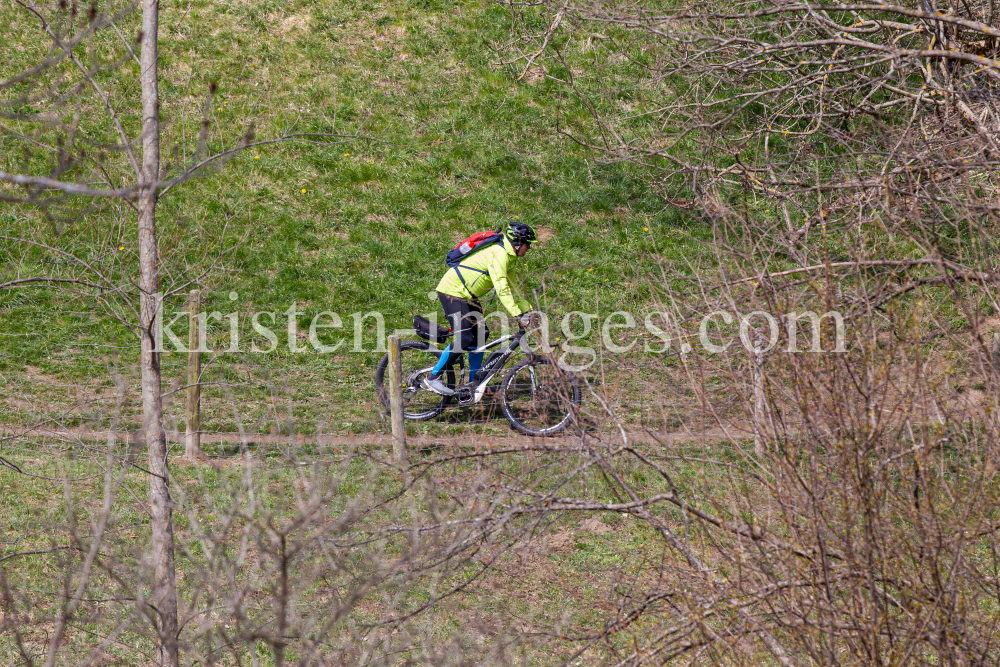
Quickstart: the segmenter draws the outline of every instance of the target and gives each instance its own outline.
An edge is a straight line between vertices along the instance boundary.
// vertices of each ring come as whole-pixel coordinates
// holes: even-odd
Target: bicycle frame
[[[483,378],[476,386],[471,403],[478,403],[484,395],[489,382],[506,364],[510,357],[514,354],[526,332],[522,330],[517,333],[503,336],[472,351],[476,352],[485,352],[511,340],[511,343],[501,355],[483,367],[485,373]],[[433,370],[433,366],[421,370],[416,373],[429,373]]]
[[[523,330],[515,334],[501,337],[492,343],[485,345],[483,348],[477,349],[477,352],[484,352],[509,340],[513,342],[492,362],[484,365],[483,369],[485,372],[482,381],[476,385],[476,389],[473,398],[473,403],[478,403],[485,393],[489,381],[505,366],[507,361],[515,352],[519,346],[521,338],[526,334]]]

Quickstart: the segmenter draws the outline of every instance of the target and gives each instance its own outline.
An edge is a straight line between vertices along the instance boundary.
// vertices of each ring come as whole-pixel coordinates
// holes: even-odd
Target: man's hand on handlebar
[[[524,330],[530,329],[532,326],[536,326],[540,319],[540,315],[538,311],[530,311],[520,315],[516,318],[521,329]]]

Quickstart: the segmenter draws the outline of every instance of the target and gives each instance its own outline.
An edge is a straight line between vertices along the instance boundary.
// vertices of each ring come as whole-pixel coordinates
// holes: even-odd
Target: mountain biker
[[[483,346],[488,335],[479,298],[494,289],[505,310],[523,326],[527,325],[525,314],[531,307],[524,299],[512,295],[511,278],[518,259],[523,258],[536,238],[534,230],[525,223],[512,222],[508,226],[501,241],[473,251],[457,266],[448,270],[436,288],[444,312],[456,333],[457,349],[453,349],[455,343],[450,344],[442,353],[431,374],[423,380],[424,388],[441,395],[454,395],[454,391],[441,380],[442,371],[456,362],[464,351],[469,353],[469,382],[476,382],[476,373],[482,366],[484,353],[474,350]]]

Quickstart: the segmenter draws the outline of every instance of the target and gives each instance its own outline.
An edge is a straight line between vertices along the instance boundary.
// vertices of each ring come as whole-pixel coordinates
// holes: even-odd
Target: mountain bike
[[[457,362],[458,368],[446,368],[441,379],[456,392],[453,396],[442,396],[423,388],[423,379],[432,372],[443,351],[433,344],[446,342],[452,335],[451,331],[431,326],[429,331],[420,325],[417,317],[414,328],[424,340],[401,341],[403,414],[406,419],[421,421],[433,419],[449,408],[462,408],[480,403],[490,386],[518,351],[527,332],[522,328],[515,334],[503,336],[476,350],[482,352],[492,350],[472,382],[467,380],[463,361]],[[529,352],[526,357],[516,362],[502,377],[499,386],[492,385],[501,409],[513,429],[530,436],[552,436],[563,432],[571,423],[581,402],[580,382],[573,374],[565,371],[546,357]],[[388,388],[385,384],[389,358],[387,353],[377,366],[375,380],[377,395],[384,408],[389,409]]]

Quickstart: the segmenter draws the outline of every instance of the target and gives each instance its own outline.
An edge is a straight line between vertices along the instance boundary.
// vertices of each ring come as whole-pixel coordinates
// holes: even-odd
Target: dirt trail
[[[438,435],[407,435],[407,447],[416,447],[433,445],[440,446],[503,448],[536,445],[543,442],[569,445],[579,440],[579,436],[563,436],[543,438],[525,436],[512,432],[502,435],[489,435],[473,433]],[[392,441],[390,434],[365,433],[352,435],[296,435],[246,434],[245,442],[257,445],[303,445],[310,444],[326,446],[380,446],[391,447]],[[744,425],[733,424],[724,430],[718,427],[699,432],[691,430],[680,430],[667,433],[635,432],[627,434],[629,442],[662,443],[677,443],[703,440],[718,441],[729,437],[744,438],[749,436],[749,429]],[[53,428],[43,427],[28,429],[7,425],[0,425],[0,443],[24,437],[44,437],[64,440],[107,441],[109,432],[82,428]],[[202,433],[201,442],[205,444],[239,444],[242,438],[238,432]],[[139,433],[135,431],[120,431],[114,435],[118,441],[138,441]],[[184,432],[167,432],[168,443],[183,445]],[[613,432],[600,435],[605,442],[621,443],[622,433]]]

